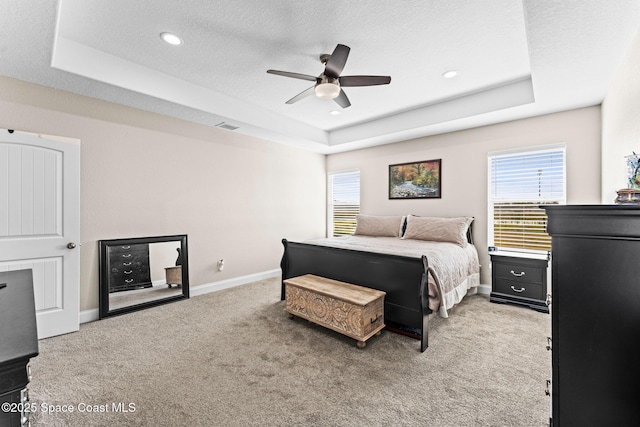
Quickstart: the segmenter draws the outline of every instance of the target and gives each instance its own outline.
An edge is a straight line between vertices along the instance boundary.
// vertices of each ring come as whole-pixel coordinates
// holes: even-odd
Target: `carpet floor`
[[[369,340],[365,349],[357,349],[354,340],[299,318],[289,319],[280,298],[279,277],[195,297],[190,299],[81,325],[81,331],[40,341],[40,354],[30,362],[33,376],[29,394],[33,405],[32,426],[415,426],[543,426],[549,423],[549,397],[544,395],[545,381],[551,377],[550,354],[544,347],[550,333],[550,316],[526,308],[490,303],[487,296],[468,296],[455,308],[448,319],[433,317],[429,324],[429,347],[423,354],[419,350],[419,341],[387,331]]]

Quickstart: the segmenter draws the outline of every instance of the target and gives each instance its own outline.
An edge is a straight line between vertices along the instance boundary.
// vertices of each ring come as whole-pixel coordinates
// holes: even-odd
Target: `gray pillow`
[[[407,224],[403,239],[410,239],[445,242],[450,242],[465,247],[468,243],[466,234],[467,230],[473,219],[468,217],[441,218],[437,217],[420,217],[409,215],[407,218]]]
[[[401,237],[403,216],[382,216],[358,215],[356,217],[357,223],[354,235],[381,237]]]

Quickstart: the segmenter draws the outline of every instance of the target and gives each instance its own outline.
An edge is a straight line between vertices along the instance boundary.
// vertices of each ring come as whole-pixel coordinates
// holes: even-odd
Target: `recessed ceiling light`
[[[444,72],[442,75],[442,77],[449,79],[454,77],[457,76],[457,71],[455,70],[451,70]]]
[[[330,111],[330,114],[333,115],[339,115],[340,113],[341,112],[337,110],[334,110]]]
[[[161,39],[167,43],[176,46],[178,46],[183,44],[183,40],[175,34],[167,32],[164,32],[160,34]]]

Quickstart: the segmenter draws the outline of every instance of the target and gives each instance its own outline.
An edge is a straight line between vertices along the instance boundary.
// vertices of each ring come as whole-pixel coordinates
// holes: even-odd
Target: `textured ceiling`
[[[239,127],[234,131],[325,153],[331,153],[581,107],[599,104],[640,22],[640,0],[486,0],[409,0],[398,3],[374,1],[294,1],[126,0],[3,0],[0,18],[0,75],[11,77],[212,126],[223,123]],[[311,96],[289,106],[284,102],[314,83],[265,73],[270,68],[318,76],[324,68],[318,56],[332,51],[339,42],[352,48],[342,75],[390,75],[390,85],[344,88],[352,105],[342,110],[335,102]],[[185,41],[181,47],[168,46],[158,38],[162,31],[173,31]],[[457,77],[445,80],[441,74],[451,69],[459,71]]]

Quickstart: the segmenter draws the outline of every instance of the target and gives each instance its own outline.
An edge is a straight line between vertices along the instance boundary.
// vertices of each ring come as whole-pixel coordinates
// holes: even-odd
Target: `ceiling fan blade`
[[[339,94],[338,97],[334,98],[334,100],[340,107],[344,108],[348,108],[351,104],[345,92],[341,89]]]
[[[275,70],[269,69],[267,73],[288,77],[299,79],[316,82],[317,81],[317,77],[304,74],[284,71]]]
[[[334,50],[326,64],[324,74],[329,77],[334,78],[338,78],[340,75],[345,65],[350,52],[350,48],[346,45],[338,44]]]
[[[367,86],[380,85],[384,85],[389,84],[391,80],[391,76],[377,76],[357,75],[352,76],[343,76],[339,78],[339,82],[341,86],[348,87]]]
[[[315,87],[316,86],[311,86],[311,87],[305,90],[287,101],[286,100],[286,104],[292,104],[302,99],[315,93],[314,91]]]

